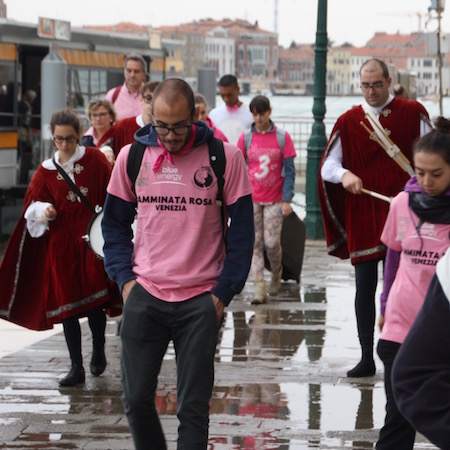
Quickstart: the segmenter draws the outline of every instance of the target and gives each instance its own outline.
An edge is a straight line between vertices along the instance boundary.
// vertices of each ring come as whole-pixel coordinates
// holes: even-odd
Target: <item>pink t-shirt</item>
[[[403,342],[423,303],[431,280],[436,270],[436,264],[443,255],[450,244],[449,237],[450,225],[435,224],[424,222],[420,229],[420,237],[415,228],[420,220],[417,216],[409,207],[408,203],[409,197],[408,193],[401,192],[392,201],[381,239],[388,247],[401,252],[399,267],[394,281],[388,295],[385,317],[385,321],[380,338],[399,343]]]
[[[124,83],[113,105],[117,113],[119,120],[130,117],[134,117],[142,114],[142,108],[141,93],[140,89],[136,92],[130,92],[127,87],[125,82]],[[112,101],[116,87],[115,87],[108,91],[105,97],[106,100]]]
[[[216,178],[210,164],[207,144],[173,155],[173,166],[165,157],[158,171],[154,174],[153,167],[158,157],[164,151],[159,147],[147,147],[135,185],[138,202],[138,214],[136,238],[134,248],[134,269],[138,283],[154,296],[164,301],[173,302],[182,301],[211,290],[215,287],[223,266],[225,251],[222,236],[221,212],[215,202],[217,190]],[[245,162],[240,151],[234,146],[224,143],[226,160],[224,195],[225,204],[232,205],[241,197],[251,194],[251,187],[246,173]],[[127,159],[131,145],[126,145],[119,153],[108,188],[108,192],[126,201],[135,201],[126,169]]]
[[[276,135],[276,126],[273,131],[265,133],[260,133],[256,132],[252,133],[252,140],[247,155],[248,172],[254,193],[253,194],[253,201],[260,203],[272,203],[281,201],[283,192],[284,177],[281,176],[283,167],[282,154]],[[286,132],[285,139],[285,143],[283,152],[284,158],[291,158],[296,156],[294,145],[290,135]],[[245,155],[245,133],[240,136],[237,145]]]

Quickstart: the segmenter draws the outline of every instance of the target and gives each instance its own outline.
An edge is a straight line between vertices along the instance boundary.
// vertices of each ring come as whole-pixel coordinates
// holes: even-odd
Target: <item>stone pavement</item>
[[[377,376],[363,379],[348,379],[345,372],[356,364],[360,357],[353,306],[354,288],[353,270],[349,263],[327,256],[324,241],[307,241],[300,288],[295,282],[283,283],[282,291],[266,305],[254,306],[250,304],[253,286],[249,282],[241,295],[235,298],[228,309],[217,350],[216,381],[211,406],[209,448],[214,450],[237,449],[372,449],[383,421],[385,399],[382,378],[382,363],[377,359]],[[116,335],[116,320],[109,320],[107,328],[107,348],[108,366],[102,377],[96,378],[87,373],[86,385],[72,388],[59,388],[57,380],[68,371],[69,360],[62,332],[0,359],[0,449],[133,449],[132,443],[120,398],[120,339]],[[170,450],[176,448],[176,379],[173,347],[169,347],[159,379],[157,405]],[[90,359],[91,341],[88,325],[83,323],[83,344],[86,368]],[[435,449],[423,436],[417,436],[415,449]]]

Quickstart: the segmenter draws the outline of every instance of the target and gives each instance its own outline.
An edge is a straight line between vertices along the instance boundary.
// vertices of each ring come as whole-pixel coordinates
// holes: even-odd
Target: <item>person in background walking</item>
[[[141,91],[142,101],[142,113],[138,116],[126,118],[118,121],[107,131],[97,145],[105,155],[109,162],[114,165],[117,155],[124,146],[133,142],[135,132],[152,121],[152,104],[153,92],[160,81],[150,81],[143,84]]]
[[[219,88],[220,94],[225,104],[217,107],[210,111],[209,116],[212,121],[227,137],[230,143],[235,145],[243,132],[250,128],[253,118],[248,105],[239,100],[239,96],[240,90],[237,79],[233,74],[223,75],[219,82]]]
[[[96,147],[105,134],[113,125],[117,119],[117,114],[113,105],[107,100],[97,99],[99,100],[91,100],[86,109],[86,115],[91,123],[90,127],[84,134],[81,139],[81,145],[88,147]]]
[[[252,262],[252,270],[255,286],[255,293],[251,303],[258,304],[267,303],[267,296],[266,283],[264,279],[264,247],[266,250],[272,274],[269,290],[269,295],[277,295],[281,287],[282,265],[281,230],[284,217],[288,216],[292,211],[290,203],[294,195],[295,170],[294,159],[296,152],[290,135],[286,132],[277,128],[270,118],[272,111],[269,99],[261,94],[252,99],[250,105],[253,121],[250,131],[242,134],[239,139],[237,145],[243,153],[247,161],[249,177],[253,188],[253,199],[255,234],[255,239]],[[284,138],[280,145],[280,132]]]
[[[27,90],[24,94],[22,100],[18,105],[19,120],[18,127],[18,156],[20,169],[19,170],[19,184],[27,184],[29,180],[29,172],[32,167],[32,157],[34,137],[32,126],[32,112],[33,104],[36,98],[36,92],[32,90]]]
[[[394,93],[394,96],[398,98],[409,99],[409,96],[408,91],[405,86],[404,86],[401,84],[396,84],[393,89]]]
[[[348,377],[374,376],[376,370],[373,354],[374,329],[376,316],[375,307],[375,295],[378,278],[378,262],[384,259],[386,248],[379,239],[389,208],[388,203],[363,193],[362,188],[391,197],[397,195],[410,176],[377,142],[375,129],[382,129],[399,148],[408,160],[412,161],[412,146],[419,136],[426,134],[431,128],[426,109],[416,101],[394,98],[389,92],[391,81],[386,63],[377,59],[370,59],[361,66],[360,73],[361,87],[365,102],[343,114],[336,123],[323,156],[319,178],[319,198],[329,254],[345,259],[349,257],[354,266],[356,287],[355,306],[357,327],[362,356],[360,362],[346,373]]]
[[[199,119],[205,122],[209,127],[213,129],[215,137],[225,142],[228,142],[228,139],[221,130],[216,127],[208,115],[207,108],[207,102],[205,97],[200,93],[195,93],[194,97],[195,101],[195,105],[198,110],[199,115]]]
[[[73,386],[85,382],[79,318],[87,316],[92,335],[93,348],[89,371],[96,377],[104,373],[107,363],[105,353],[105,333],[106,319],[104,309],[119,304],[120,299],[117,287],[107,278],[102,261],[93,252],[83,238],[93,215],[92,209],[76,194],[75,185],[91,206],[102,206],[106,197],[106,189],[112,169],[102,153],[94,148],[87,148],[79,145],[81,126],[76,114],[68,110],[54,112],[51,118],[50,126],[56,151],[54,157],[44,161],[33,176],[25,196],[24,215],[19,221],[10,239],[0,266],[0,282],[2,289],[0,300],[0,310],[3,318],[30,329],[41,330],[52,328],[53,324],[62,322],[71,361],[71,368],[68,374],[59,381],[60,386]],[[62,176],[63,171],[71,179],[73,186]]]
[[[403,192],[399,193],[392,201],[381,238],[388,248],[386,259],[380,322],[381,332],[377,350],[385,368],[384,378],[387,401],[385,422],[380,431],[379,439],[376,445],[377,450],[412,450],[414,446],[415,431],[411,424],[402,416],[398,409],[393,395],[391,378],[393,362],[422,305],[431,280],[435,273],[436,264],[450,245],[450,121],[440,117],[436,122],[436,129],[420,139],[414,147],[415,176],[408,181]]]
[[[147,73],[146,69],[147,65],[143,57],[139,55],[132,54],[125,57],[124,68],[124,76],[125,80],[123,84],[110,89],[106,94],[105,99],[110,101],[114,106],[117,112],[119,119],[138,116],[142,112],[141,89],[146,77]]]

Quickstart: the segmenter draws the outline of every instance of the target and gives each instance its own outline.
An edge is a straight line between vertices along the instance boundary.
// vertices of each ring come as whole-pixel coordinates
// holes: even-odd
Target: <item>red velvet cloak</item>
[[[379,259],[385,255],[385,246],[381,243],[380,238],[390,205],[386,202],[364,194],[354,195],[344,190],[341,184],[334,184],[322,180],[319,170],[319,198],[329,254],[345,259],[350,257],[352,264],[371,259]],[[334,140],[340,137],[343,151],[343,167],[349,170],[362,179],[364,188],[391,197],[402,190],[409,176],[376,142],[369,138],[369,133],[360,125],[361,120],[371,129],[362,107],[358,106],[348,111],[340,117],[335,125],[322,158],[321,167],[327,156]],[[412,146],[419,137],[421,120],[428,120],[428,113],[420,103],[394,98],[384,109],[380,115],[380,122],[384,128],[390,130],[390,137],[397,145],[413,166]]]
[[[102,261],[90,249],[82,236],[86,234],[88,224],[93,214],[85,204],[78,201],[71,188],[56,170],[48,170],[41,165],[33,176],[25,196],[24,212],[32,201],[50,202],[55,206],[57,213],[56,219],[49,223],[49,228],[45,234],[38,238],[32,238],[26,229],[26,220],[21,216],[9,241],[0,265],[0,317],[30,329],[41,330],[52,328],[53,324],[71,316],[82,314],[100,305],[113,308],[108,312],[112,315],[120,314],[121,301],[117,286],[107,278]],[[106,189],[111,171],[110,165],[99,149],[87,148],[84,156],[76,162],[74,176],[76,184],[93,205],[103,205],[106,197]]]
[[[134,135],[136,131],[140,129],[140,128],[136,121],[136,117],[129,117],[121,120],[117,122],[111,127],[107,131],[100,141],[98,143],[97,147],[99,148],[105,144],[110,145],[113,149],[115,156],[117,156],[123,146],[134,142]]]

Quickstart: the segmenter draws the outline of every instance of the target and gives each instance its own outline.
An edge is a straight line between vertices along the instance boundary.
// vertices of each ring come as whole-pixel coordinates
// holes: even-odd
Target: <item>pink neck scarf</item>
[[[226,106],[227,111],[230,112],[237,112],[239,109],[238,103],[234,104],[236,105],[230,106]]]
[[[167,151],[167,150],[163,145],[158,136],[157,140],[159,145],[163,150],[163,151],[158,157],[154,164],[153,169],[153,173],[157,173],[166,157],[171,165],[174,165],[173,154]],[[196,136],[197,128],[195,124],[192,124],[191,128],[191,132],[188,140],[185,145],[177,154],[181,154],[191,149],[193,145]]]

